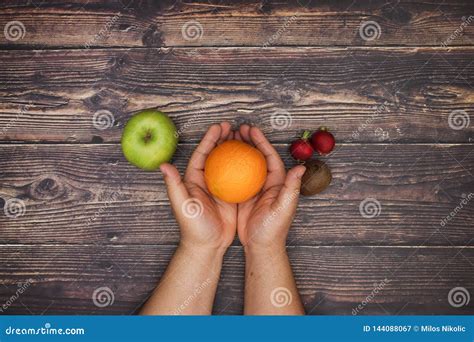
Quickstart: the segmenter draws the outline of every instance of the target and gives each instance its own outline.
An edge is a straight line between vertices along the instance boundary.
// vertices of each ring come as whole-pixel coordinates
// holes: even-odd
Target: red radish
[[[310,144],[308,140],[310,136],[310,132],[309,131],[305,131],[302,136],[301,139],[299,139],[293,142],[290,147],[290,152],[293,158],[297,160],[304,161],[310,159],[313,153],[313,149]]]
[[[324,155],[329,153],[333,150],[335,143],[335,139],[333,135],[328,131],[326,127],[320,127],[318,131],[314,132],[310,140],[312,148],[320,154],[320,155]]]

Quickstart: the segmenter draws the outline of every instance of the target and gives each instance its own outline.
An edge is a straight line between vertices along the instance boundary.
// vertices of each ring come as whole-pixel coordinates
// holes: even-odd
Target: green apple
[[[171,159],[176,149],[178,140],[178,136],[175,125],[167,115],[159,111],[152,109],[148,109],[140,112],[133,116],[127,123],[123,131],[121,142],[122,150],[127,160],[132,164],[142,169],[150,171],[157,169],[162,163],[167,162]]]

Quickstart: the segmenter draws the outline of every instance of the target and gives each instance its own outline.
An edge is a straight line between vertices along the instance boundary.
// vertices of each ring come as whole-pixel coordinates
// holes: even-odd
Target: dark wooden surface
[[[289,238],[290,245],[408,245],[412,244],[439,245],[473,245],[472,234],[474,206],[467,206],[444,228],[440,226],[441,219],[453,209],[453,203],[474,187],[471,171],[474,160],[471,146],[464,144],[410,144],[406,145],[388,144],[340,144],[338,150],[326,160],[332,169],[334,178],[330,190],[313,197],[301,197],[299,208]],[[22,144],[18,145],[4,145],[0,158],[3,174],[2,178],[10,196],[26,200],[28,211],[13,222],[7,216],[0,216],[3,241],[7,243],[75,243],[126,244],[176,244],[179,238],[177,225],[170,209],[162,178],[159,173],[143,172],[127,163],[117,144],[40,144]],[[382,211],[378,217],[369,220],[360,215],[358,202],[367,197],[375,197],[381,202]],[[175,156],[175,164],[183,171],[195,144],[181,144]],[[275,144],[288,167],[292,166],[286,144]],[[105,206],[106,210],[98,219],[84,224],[85,220]],[[420,158],[419,162],[411,166],[407,173],[408,163]],[[57,234],[67,228],[67,234]],[[456,161],[464,159],[461,164]]]
[[[4,0],[1,4],[0,20],[4,22],[14,18],[23,22],[29,33],[25,39],[8,44],[25,47],[81,47],[88,42],[93,46],[161,47],[169,46],[261,46],[270,40],[273,45],[311,46],[358,45],[397,45],[410,46],[441,45],[460,24],[463,16],[473,15],[473,5],[471,1],[455,0],[412,1],[406,0],[389,2],[382,0],[362,1],[344,0],[336,1],[326,0],[322,1],[302,0],[287,1],[273,0],[258,1],[248,0],[241,1],[227,0],[223,1],[129,0],[120,1],[82,0],[54,2],[43,0],[24,1]],[[381,38],[367,43],[358,34],[360,23],[369,20],[377,21],[383,29]],[[182,25],[191,20],[196,20],[202,25],[204,34],[199,40],[185,40],[181,34]],[[471,45],[474,34],[471,29],[457,39],[454,45]],[[99,39],[93,38],[111,21],[114,29]],[[275,39],[271,39],[281,28],[286,27],[284,34]]]
[[[1,30],[10,21],[20,21],[26,29],[23,39],[13,41],[0,34],[0,207],[13,197],[25,202],[25,214],[14,219],[0,214],[0,306],[9,301],[19,287],[30,279],[32,285],[1,314],[130,314],[136,312],[158,282],[180,238],[159,173],[145,173],[129,165],[121,154],[119,142],[124,123],[138,110],[154,106],[168,113],[183,134],[174,161],[182,171],[193,149],[209,124],[227,119],[235,125],[246,121],[262,127],[289,167],[294,165],[287,151],[289,142],[304,129],[328,125],[338,140],[338,150],[326,158],[335,179],[324,194],[302,198],[287,243],[298,286],[308,314],[350,314],[385,278],[389,282],[358,314],[474,314],[474,300],[458,309],[448,303],[448,293],[453,287],[465,287],[474,297],[474,201],[470,201],[444,226],[440,222],[474,191],[474,104],[474,21],[450,38],[474,12],[473,1],[207,1],[203,2],[161,1],[74,1],[52,2],[38,1],[1,1],[0,6]],[[227,253],[214,308],[215,314],[242,314],[244,258],[237,239]],[[114,305],[99,309],[92,301],[93,290],[105,286],[114,290]],[[382,207],[378,217],[364,218],[358,208],[365,198],[376,198]],[[376,21],[382,30],[379,39],[368,41],[360,37],[359,28],[366,21]],[[108,110],[114,118],[114,125],[102,131],[93,126],[93,115],[100,110]],[[456,131],[449,126],[449,115],[454,111],[465,111],[472,123]],[[202,36],[195,40],[183,39],[182,26],[195,20],[202,26]],[[275,114],[290,118],[284,130],[271,124]]]
[[[472,247],[461,248],[425,247],[418,248],[406,247],[381,247],[297,246],[288,248],[298,286],[309,314],[348,314],[371,293],[375,285],[386,279],[387,285],[360,314],[430,314],[442,312],[446,314],[472,314],[472,307],[453,308],[446,301],[445,297],[454,284],[460,284],[471,289],[474,285],[473,277],[467,271],[474,262],[474,252]],[[44,244],[40,245],[10,245],[1,248],[0,255],[8,267],[0,270],[2,279],[8,279],[0,289],[0,294],[3,298],[12,294],[18,287],[18,283],[30,278],[34,280],[29,288],[7,311],[12,313],[103,314],[132,314],[137,310],[153,289],[171,257],[175,247],[167,245],[66,245]],[[220,314],[241,314],[243,309],[244,270],[243,255],[241,247],[231,247],[225,258],[214,311]],[[113,290],[115,295],[114,305],[104,308],[95,307],[91,299],[92,291],[102,286],[107,286]],[[11,269],[21,270],[21,274],[11,274]]]
[[[377,129],[385,131],[392,142],[474,142],[472,130],[467,129],[453,132],[447,123],[450,112],[457,109],[472,110],[472,86],[474,80],[473,47],[457,47],[448,51],[442,48],[301,48],[217,48],[58,50],[23,51],[13,50],[1,51],[0,80],[1,117],[0,124],[6,125],[13,120],[17,123],[0,136],[1,140],[18,141],[92,142],[95,136],[106,142],[119,142],[123,125],[134,111],[157,105],[168,113],[178,126],[185,126],[181,136],[182,141],[196,141],[202,136],[202,127],[224,119],[234,122],[249,121],[262,126],[273,141],[288,142],[288,135],[293,136],[308,127],[330,126],[340,141],[367,142],[379,142],[382,138]],[[116,124],[110,129],[99,131],[93,126],[92,116],[97,110],[111,110]],[[290,129],[280,130],[271,128],[271,116],[281,112],[290,114],[292,119]],[[353,136],[359,127],[366,128],[357,136]]]

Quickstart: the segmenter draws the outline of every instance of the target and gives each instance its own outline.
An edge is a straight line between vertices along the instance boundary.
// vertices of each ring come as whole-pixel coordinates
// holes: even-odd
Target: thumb
[[[185,201],[190,197],[187,190],[176,167],[173,165],[168,163],[164,163],[160,165],[160,169],[164,177],[164,179],[167,189],[168,196],[175,213],[181,212],[181,207]]]
[[[306,169],[304,165],[298,165],[289,170],[287,173],[283,187],[281,189],[277,199],[277,205],[283,207],[294,210],[296,209],[297,204],[300,191],[301,179]]]

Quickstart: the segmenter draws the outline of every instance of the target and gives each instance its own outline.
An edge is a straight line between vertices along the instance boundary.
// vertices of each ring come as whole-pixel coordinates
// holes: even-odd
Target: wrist
[[[219,247],[205,246],[187,243],[181,240],[178,247],[178,252],[182,253],[191,257],[199,257],[209,259],[207,258],[218,259],[222,259],[228,247]]]
[[[257,257],[261,256],[266,257],[278,255],[282,254],[286,255],[286,248],[285,244],[276,244],[268,245],[249,244],[244,246],[244,250],[246,258],[253,257]]]

